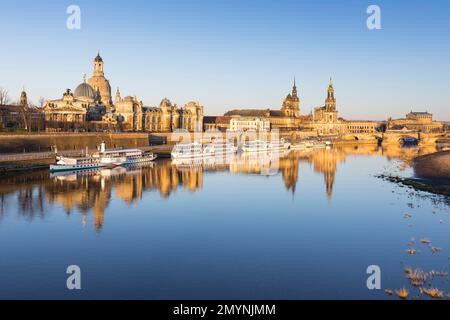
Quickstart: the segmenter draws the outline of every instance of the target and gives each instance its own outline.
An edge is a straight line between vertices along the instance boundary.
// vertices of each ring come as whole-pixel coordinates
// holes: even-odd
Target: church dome
[[[83,82],[75,89],[74,94],[75,98],[86,98],[95,99],[96,95],[95,91],[88,83],[84,82]]]

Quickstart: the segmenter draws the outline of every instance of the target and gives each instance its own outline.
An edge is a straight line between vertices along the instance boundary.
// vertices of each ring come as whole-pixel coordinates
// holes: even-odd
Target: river
[[[412,177],[411,160],[414,156],[435,151],[433,147],[427,149],[391,147],[382,149],[374,146],[348,146],[335,148],[291,152],[278,161],[237,157],[225,163],[175,164],[168,160],[160,160],[149,166],[52,175],[46,170],[6,176],[0,179],[0,298],[57,299],[296,299],[397,299],[395,289],[406,288],[409,292],[408,298],[428,298],[406,278],[405,270],[419,268],[431,276],[421,287],[436,287],[446,295],[450,292],[448,277],[450,258],[450,209],[448,197],[434,195],[404,187],[376,177],[379,173]],[[66,287],[68,265],[80,266],[82,289],[71,291]],[[379,266],[381,273],[381,290],[368,290],[366,269],[372,265]]]

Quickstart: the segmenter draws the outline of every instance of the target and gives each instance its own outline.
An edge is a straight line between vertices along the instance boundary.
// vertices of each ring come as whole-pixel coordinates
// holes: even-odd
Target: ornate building
[[[88,80],[88,84],[97,92],[100,94],[100,102],[107,107],[107,111],[111,110],[112,101],[111,92],[111,87],[109,81],[105,78],[104,71],[104,63],[102,57],[98,54],[94,60],[94,68],[92,77]]]
[[[336,100],[334,96],[334,89],[331,78],[327,91],[327,97],[325,101],[325,105],[314,109],[312,121],[313,121],[314,127],[320,134],[330,135],[343,133],[345,127],[343,122],[338,117],[338,113],[336,109]]]
[[[283,102],[281,110],[282,114],[286,117],[296,117],[296,118],[300,117],[300,101],[297,92],[296,82],[294,78],[294,83],[292,91],[292,93],[289,93]]]
[[[83,128],[86,118],[87,110],[89,106],[89,102],[77,99],[69,88],[64,93],[62,99],[56,100],[48,101],[44,107],[46,126],[48,130],[67,129],[76,129]]]
[[[101,102],[101,95],[99,89],[95,90],[90,84],[86,82],[86,76],[84,75],[82,83],[77,86],[73,93],[69,88],[65,91],[61,99],[47,101],[44,107],[46,126],[48,131],[62,130],[85,129],[85,125],[87,121],[101,121],[103,116],[105,116],[107,107]]]
[[[149,131],[170,132],[179,129],[184,129],[190,131],[201,131],[203,127],[203,107],[197,102],[190,102],[185,105],[184,108],[179,108],[168,99],[164,98],[158,107],[148,107],[144,109],[144,130]]]
[[[245,131],[266,132],[270,131],[270,122],[267,118],[249,117],[233,117],[230,121],[230,131],[239,132]]]
[[[314,109],[309,120],[304,123],[304,128],[317,132],[318,135],[335,136],[348,134],[371,133],[375,133],[379,124],[373,121],[348,121],[338,117],[338,112],[336,106],[335,90],[331,78],[327,90],[327,97],[325,101],[325,105]]]
[[[203,107],[197,102],[189,102],[183,108],[179,108],[167,99],[163,99],[158,108],[144,107],[143,103],[135,96],[127,96],[122,98],[118,88],[113,103],[111,97],[111,86],[104,73],[104,62],[99,53],[94,60],[92,77],[87,81],[85,76],[83,82],[77,87],[73,94],[68,88],[61,99],[51,100],[46,103],[44,110],[48,130],[73,130],[77,129],[94,130],[138,131],[154,131],[169,132],[181,128],[191,131],[202,130],[203,124]]]
[[[439,133],[445,131],[445,125],[443,122],[433,121],[433,115],[427,112],[414,112],[412,111],[406,115],[406,118],[393,120],[389,118],[387,125],[387,130],[403,130],[403,129],[419,131],[426,133]]]
[[[300,114],[300,101],[297,90],[295,79],[292,90],[283,101],[282,106],[280,110],[260,109],[251,109],[233,110],[226,113],[225,116],[261,117],[267,118],[270,122],[272,129],[289,130],[298,130],[306,117],[302,117]]]
[[[122,99],[120,95],[119,89],[117,89],[114,106],[114,112],[119,122],[122,123],[123,129],[125,131],[141,131],[143,122],[143,113],[142,111],[143,105],[142,101],[138,101],[137,97],[128,96]]]

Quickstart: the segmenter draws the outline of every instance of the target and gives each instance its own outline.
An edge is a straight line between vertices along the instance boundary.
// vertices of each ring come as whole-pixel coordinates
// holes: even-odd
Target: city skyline
[[[26,2],[26,9],[14,3],[6,4],[8,16],[1,16],[0,25],[15,29],[14,36],[7,33],[5,40],[11,48],[0,53],[1,78],[0,85],[8,90],[15,101],[24,85],[31,101],[37,104],[40,96],[50,99],[60,96],[63,88],[74,88],[81,82],[83,73],[90,74],[92,58],[98,49],[105,60],[105,72],[113,88],[138,96],[146,105],[155,106],[166,96],[179,105],[191,100],[200,101],[205,107],[205,115],[220,115],[231,109],[248,108],[278,108],[296,76],[302,114],[308,114],[324,102],[329,77],[333,77],[336,89],[337,103],[343,117],[350,119],[384,120],[389,117],[400,117],[411,110],[432,112],[436,119],[448,121],[450,117],[448,82],[446,75],[450,69],[449,44],[440,40],[448,33],[450,24],[442,18],[448,3],[442,2],[441,7],[399,1],[394,4],[379,0],[382,13],[383,29],[368,31],[366,24],[368,2],[349,1],[347,6],[323,1],[317,4],[286,1],[276,4],[263,1],[252,7],[251,2],[240,6],[242,10],[233,13],[232,4],[224,3],[206,4],[173,2],[169,4],[134,1],[126,6],[114,2],[108,7],[79,0],[82,17],[82,30],[67,30],[66,25],[68,3],[54,4],[48,0],[38,3]],[[411,26],[407,20],[420,18],[421,23]],[[319,19],[320,14],[326,14],[327,19]],[[238,35],[234,29],[242,30]]]

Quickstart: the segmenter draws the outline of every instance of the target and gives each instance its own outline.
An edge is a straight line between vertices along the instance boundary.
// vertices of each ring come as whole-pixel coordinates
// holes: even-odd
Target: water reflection
[[[138,203],[146,192],[158,192],[161,198],[170,198],[177,189],[198,192],[203,188],[203,174],[212,171],[223,171],[235,174],[268,175],[281,175],[286,190],[295,194],[303,168],[299,167],[301,163],[310,164],[314,172],[323,176],[325,193],[329,200],[332,200],[337,167],[349,157],[375,155],[384,156],[390,159],[401,159],[406,167],[414,156],[437,151],[434,147],[405,149],[397,146],[391,146],[387,148],[380,148],[370,145],[359,145],[291,152],[284,154],[280,158],[269,155],[246,155],[236,156],[226,159],[198,160],[191,163],[175,162],[168,160],[159,161],[150,166],[107,169],[99,169],[74,173],[51,174],[47,171],[13,175],[1,179],[0,188],[0,218],[16,207],[20,215],[28,219],[45,218],[46,206],[61,206],[68,216],[75,211],[81,212],[84,224],[88,215],[92,214],[95,228],[98,232],[102,229],[105,219],[105,211],[110,205],[112,199],[118,199],[129,205]]]

